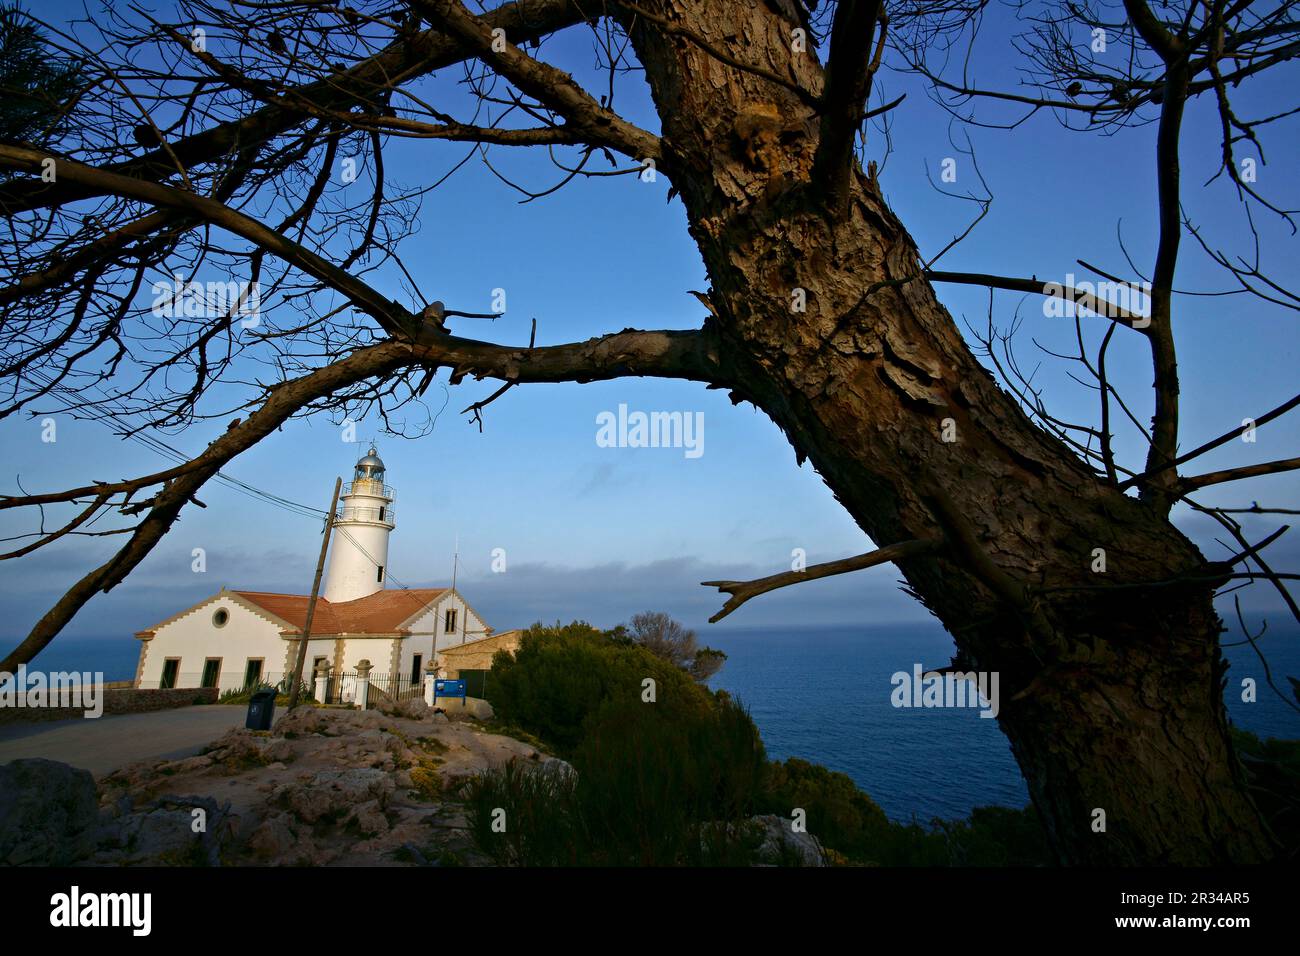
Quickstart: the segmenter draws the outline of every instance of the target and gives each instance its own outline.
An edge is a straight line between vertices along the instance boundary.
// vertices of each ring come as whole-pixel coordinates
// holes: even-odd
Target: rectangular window
[[[261,683],[262,675],[263,659],[248,659],[246,667],[244,686],[246,689]]]
[[[377,569],[377,582],[382,583],[384,579],[384,566],[380,565]]]
[[[379,509],[379,521],[381,522],[385,520],[386,507],[382,505]]]
[[[411,674],[411,683],[416,684],[420,683],[422,676],[422,672],[423,656],[417,653],[413,658],[413,664]]]
[[[218,686],[220,673],[221,659],[216,659],[210,658],[205,660],[201,684],[202,688],[214,688]]]
[[[451,608],[446,611],[445,616],[444,629],[445,633],[453,633],[456,631],[457,617],[457,609]]]
[[[178,678],[180,662],[180,658],[167,658],[164,662],[160,685],[160,689],[170,689],[176,687]]]

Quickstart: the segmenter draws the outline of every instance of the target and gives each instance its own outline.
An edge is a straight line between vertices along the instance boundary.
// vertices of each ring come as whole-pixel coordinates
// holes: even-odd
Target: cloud
[[[700,585],[702,580],[747,579],[773,574],[778,568],[710,563],[693,560],[656,560],[643,563],[610,563],[573,569],[542,563],[510,565],[505,573],[462,580],[459,588],[492,625],[499,628],[525,626],[537,621],[582,619],[602,628],[612,626],[643,610],[660,610],[707,631],[707,619],[724,605],[727,596]],[[758,597],[725,619],[722,626],[821,626],[870,620],[881,623],[927,620],[929,614],[897,589],[898,571],[890,566],[858,574],[809,582]]]
[[[712,627],[815,627],[863,623],[890,624],[932,620],[927,611],[899,590],[900,573],[892,565],[796,585],[755,598],[716,626],[706,621],[724,605],[726,596],[699,584],[705,580],[746,580],[779,572],[782,567],[721,561],[654,559],[567,566],[543,562],[509,564],[505,574],[462,575],[458,585],[469,601],[498,629],[526,626],[534,622],[581,619],[602,627],[612,626],[643,610],[662,610],[707,634]],[[75,637],[125,637],[227,587],[305,593],[309,587],[316,554],[310,546],[255,551],[214,546],[207,554],[207,573],[193,573],[190,549],[172,546],[155,552],[122,584],[106,595],[97,595],[65,631]],[[5,582],[0,594],[0,650],[14,646],[77,578],[109,556],[113,547],[102,540],[49,548],[5,565]],[[1265,581],[1239,591],[1250,628],[1266,617],[1274,627],[1290,616],[1280,595]],[[1182,515],[1177,522],[1212,560],[1230,553],[1214,539],[1236,546],[1220,526],[1202,515]],[[1300,534],[1285,534],[1264,553],[1276,570],[1300,568]],[[1277,518],[1242,515],[1246,538],[1256,542],[1277,528]],[[1219,610],[1231,632],[1239,631],[1231,593],[1220,599]],[[446,586],[446,577],[403,575],[409,586]]]
[[[309,588],[315,559],[307,554],[279,548],[257,553],[218,547],[206,551],[206,572],[195,572],[191,549],[164,546],[150,555],[126,580],[108,593],[95,595],[63,632],[72,637],[127,637],[219,591],[223,587],[304,593]],[[8,650],[26,636],[32,625],[83,575],[109,558],[115,549],[101,542],[49,547],[5,567],[4,587],[0,591],[0,649]]]

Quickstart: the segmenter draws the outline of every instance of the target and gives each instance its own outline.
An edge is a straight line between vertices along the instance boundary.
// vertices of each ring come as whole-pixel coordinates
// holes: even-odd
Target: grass
[[[409,770],[413,785],[411,794],[432,802],[442,798],[442,782],[435,765],[431,762],[424,762]]]
[[[242,688],[229,690],[219,695],[217,703],[232,705],[247,705],[255,692],[273,689],[277,691],[275,701],[276,707],[287,707],[290,701],[290,691],[284,686],[278,686],[265,683],[255,683]],[[315,705],[313,690],[304,683],[300,688],[299,695],[299,704]]]
[[[443,797],[442,779],[437,769],[444,763],[440,756],[448,751],[448,746],[436,738],[429,736],[418,737],[413,740],[396,728],[391,728],[389,732],[401,740],[406,747],[418,754],[415,762],[404,762],[401,766],[409,772],[413,785],[409,792],[413,796],[431,802],[439,800]]]

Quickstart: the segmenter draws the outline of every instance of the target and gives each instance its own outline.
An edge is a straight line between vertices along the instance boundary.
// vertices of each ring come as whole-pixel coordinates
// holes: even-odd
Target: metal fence
[[[367,698],[368,707],[373,708],[386,704],[395,704],[406,700],[423,697],[423,680],[412,680],[409,676],[395,677],[390,674],[370,671]],[[355,703],[357,699],[360,676],[356,670],[331,672],[323,703],[334,704],[346,704]],[[314,697],[314,679],[312,691]]]
[[[380,495],[390,500],[395,500],[395,489],[374,479],[363,478],[343,484],[342,495],[346,496],[352,494],[354,490],[358,493]]]

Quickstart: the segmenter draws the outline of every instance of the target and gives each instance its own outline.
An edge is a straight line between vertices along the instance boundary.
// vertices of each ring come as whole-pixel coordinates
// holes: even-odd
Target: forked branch
[[[415,7],[472,50],[479,58],[520,90],[566,119],[566,128],[576,132],[592,145],[609,147],[638,160],[661,158],[659,138],[629,122],[597,101],[568,74],[525,53],[513,45],[507,33],[504,42],[485,19],[474,16],[459,0],[416,0]]]

